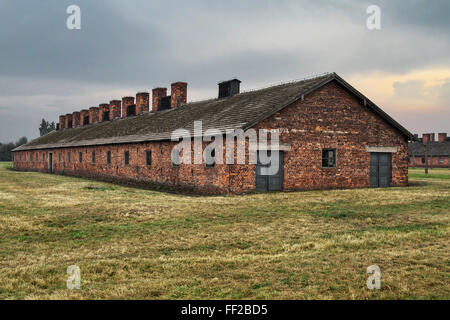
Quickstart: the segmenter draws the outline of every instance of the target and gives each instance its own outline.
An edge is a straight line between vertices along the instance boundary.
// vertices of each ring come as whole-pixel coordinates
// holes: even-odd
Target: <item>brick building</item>
[[[430,168],[450,168],[450,139],[447,135],[447,133],[438,133],[438,140],[435,139],[436,135],[433,133],[422,134],[424,135],[419,139],[417,135],[416,137],[418,141],[410,142],[409,147],[409,163],[410,167],[417,168],[415,167],[423,168],[427,166]]]
[[[161,185],[170,188],[189,189],[204,193],[227,194],[261,191],[403,186],[408,185],[408,140],[414,140],[414,136],[367,98],[336,74],[331,74],[248,92],[240,93],[240,81],[236,79],[220,83],[218,99],[187,103],[187,83],[179,82],[172,84],[170,96],[165,88],[153,88],[152,99],[148,93],[140,93],[135,97],[128,97],[82,111],[60,117],[59,129],[14,150],[14,169],[25,171],[29,170],[78,176],[143,185]],[[172,154],[177,142],[171,141],[171,133],[181,128],[193,133],[195,121],[202,121],[203,136],[209,129],[224,130],[263,130],[279,133],[280,143],[278,147],[265,147],[279,156],[280,169],[276,174],[264,175],[260,163],[256,164],[174,164]],[[252,146],[246,139],[245,148],[248,158],[250,150],[257,149],[258,155],[265,149],[258,144]]]

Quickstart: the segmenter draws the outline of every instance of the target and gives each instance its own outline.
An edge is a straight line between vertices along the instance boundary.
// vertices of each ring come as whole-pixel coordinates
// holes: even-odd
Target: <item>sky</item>
[[[337,73],[413,133],[450,132],[450,0],[369,0],[324,0],[320,1],[282,0],[229,0],[225,1],[197,0],[130,0],[0,0],[0,142],[14,141],[23,136],[33,139],[39,135],[38,127],[42,118],[57,122],[59,115],[81,110],[157,87],[170,87],[171,82],[184,81],[189,82],[188,101],[207,99],[217,96],[217,82],[238,77],[244,91],[330,72]],[[78,5],[81,11],[81,29],[69,30],[65,24],[70,15],[65,12],[70,5]],[[370,15],[366,11],[370,5],[380,6],[381,30],[368,30],[366,22]]]

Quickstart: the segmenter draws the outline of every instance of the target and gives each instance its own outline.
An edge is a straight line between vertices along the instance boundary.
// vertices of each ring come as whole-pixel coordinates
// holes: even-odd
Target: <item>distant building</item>
[[[236,79],[219,83],[218,98],[203,101],[187,103],[187,83],[179,82],[172,84],[170,96],[165,88],[153,89],[151,100],[149,93],[138,93],[135,97],[128,97],[60,117],[59,129],[35,140],[15,150],[14,165],[15,170],[57,173],[152,186],[156,185],[192,190],[203,193],[231,194],[261,191],[299,190],[404,186],[408,186],[408,141],[414,140],[414,136],[380,108],[335,73],[247,92],[240,93],[240,81]],[[279,133],[281,143],[275,148],[244,142],[246,157],[251,149],[257,151],[258,159],[268,151],[278,156],[279,171],[268,176],[263,163],[230,164],[226,163],[174,165],[172,153],[177,142],[171,141],[171,133],[179,129],[185,129],[190,132],[197,121],[203,122],[203,130],[253,130]]]
[[[414,142],[410,142],[409,147],[409,166],[414,168],[415,167],[421,168],[426,167],[426,162],[428,158],[428,168],[450,168],[450,139],[447,135],[447,133],[439,133],[437,142],[435,139],[435,133],[428,133],[423,135],[419,140]],[[417,134],[415,138],[419,138]]]

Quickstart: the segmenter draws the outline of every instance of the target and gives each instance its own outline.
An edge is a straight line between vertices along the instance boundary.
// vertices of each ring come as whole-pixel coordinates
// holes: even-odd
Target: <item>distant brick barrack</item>
[[[14,169],[22,171],[34,171],[63,174],[152,186],[156,185],[211,194],[236,194],[257,191],[267,191],[404,186],[408,185],[408,141],[416,140],[413,135],[335,73],[275,86],[255,91],[240,93],[239,88],[240,81],[236,79],[220,83],[220,98],[197,102],[187,103],[187,83],[179,82],[172,84],[169,97],[166,88],[153,89],[151,99],[149,93],[138,93],[135,97],[127,97],[60,117],[58,130],[50,133],[14,150]],[[270,151],[280,153],[280,170],[276,176],[262,176],[259,164],[187,164],[173,165],[171,154],[177,142],[171,141],[171,132],[181,128],[193,131],[194,121],[202,121],[205,130],[214,128],[219,130],[248,129],[275,131],[279,133],[280,145]],[[246,142],[247,157],[251,146]]]

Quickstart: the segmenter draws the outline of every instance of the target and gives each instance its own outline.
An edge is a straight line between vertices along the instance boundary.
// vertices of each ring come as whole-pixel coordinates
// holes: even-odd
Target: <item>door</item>
[[[390,187],[391,183],[391,153],[371,153],[370,170],[370,186],[374,188],[383,188]]]
[[[51,153],[49,153],[49,173],[53,173],[53,154]]]
[[[273,152],[274,160],[271,160],[274,162],[275,170],[269,170],[272,164],[264,164],[268,161],[262,161],[262,156],[261,152],[258,152],[258,163],[256,167],[256,190],[262,192],[279,191],[283,190],[283,152]],[[272,155],[272,151],[268,151],[267,156],[271,159]]]

